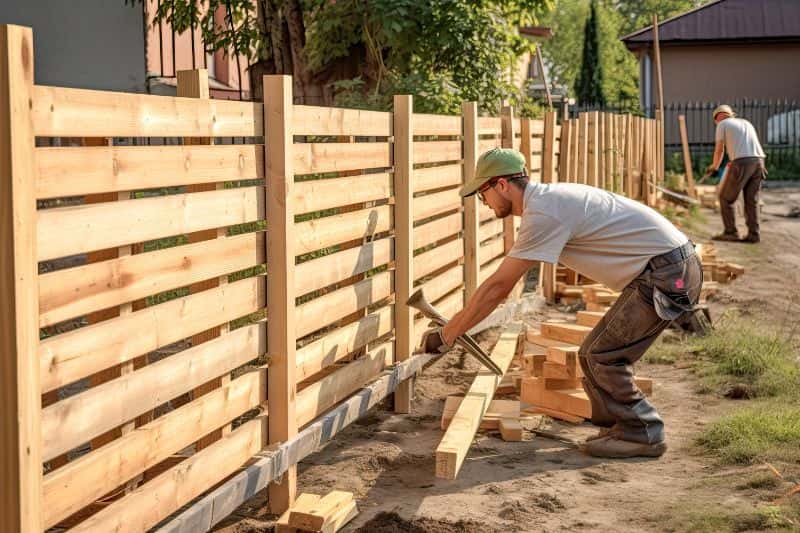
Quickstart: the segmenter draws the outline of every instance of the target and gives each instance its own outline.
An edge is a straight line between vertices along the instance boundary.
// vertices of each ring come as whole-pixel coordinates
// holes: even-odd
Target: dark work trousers
[[[588,335],[579,350],[580,361],[584,374],[583,385],[592,405],[592,422],[601,426],[614,426],[612,432],[618,434],[624,440],[652,444],[664,441],[663,421],[653,405],[647,400],[634,381],[633,364],[638,361],[670,322],[661,317],[670,313],[655,308],[665,295],[689,308],[698,302],[703,279],[701,262],[695,254],[691,243],[651,259],[644,271],[624,288],[616,302]],[[660,290],[659,302],[654,302],[654,289]]]
[[[731,162],[719,191],[720,210],[725,233],[732,234],[737,233],[735,218],[734,205],[741,191],[744,193],[745,217],[748,230],[748,235],[758,237],[759,233],[758,204],[761,185],[766,176],[766,171],[763,159],[758,157],[737,158]]]

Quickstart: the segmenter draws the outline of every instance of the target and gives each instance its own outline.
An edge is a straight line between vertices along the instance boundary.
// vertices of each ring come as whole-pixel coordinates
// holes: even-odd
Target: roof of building
[[[800,0],[715,0],[696,8],[660,22],[658,26],[660,43],[667,45],[691,42],[774,41],[800,41]],[[653,29],[652,25],[620,38],[631,49],[649,45],[653,40]]]

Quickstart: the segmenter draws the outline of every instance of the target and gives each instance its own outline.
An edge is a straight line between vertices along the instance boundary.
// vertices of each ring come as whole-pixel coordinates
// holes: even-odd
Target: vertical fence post
[[[0,477],[4,486],[0,493],[0,531],[42,531],[41,391],[38,353],[39,335],[38,276],[34,156],[34,137],[32,111],[34,66],[32,29],[9,25],[0,25],[0,247],[0,386]]]
[[[615,133],[615,116],[610,113],[605,113],[604,146],[604,189],[611,191],[616,191],[614,174],[616,150],[614,145]]]
[[[542,158],[542,183],[554,183],[555,173],[556,112],[552,111],[545,112],[544,123]],[[555,299],[556,275],[556,265],[549,263],[542,263],[542,267],[540,270],[540,283],[542,287],[542,294],[548,303],[554,303]],[[561,150],[564,151],[563,129],[562,125],[562,131]]]
[[[525,159],[526,168],[530,176],[532,173],[532,158],[531,135],[531,119],[527,118],[520,118],[520,133],[521,137],[520,142],[520,150]],[[543,165],[543,158],[542,163]]]
[[[571,151],[573,148],[571,142],[571,136],[572,120],[562,120],[559,147],[558,173],[553,175],[554,181],[564,182],[569,181],[570,171]]]
[[[515,135],[514,128],[514,112],[512,106],[503,106],[501,114],[501,130],[502,134],[501,141],[501,147],[506,148],[513,148],[513,143]],[[513,246],[515,236],[514,233],[514,216],[506,216],[503,220],[504,253],[508,253]]]
[[[464,199],[464,251],[465,299],[469,300],[476,291],[478,284],[480,266],[479,255],[479,240],[478,233],[479,225],[478,202],[477,195],[472,195]],[[478,155],[478,131],[477,102],[462,102],[463,130],[463,179],[464,183],[473,179]]]
[[[629,198],[635,198],[633,191],[633,116],[629,113],[624,116],[624,134],[623,139],[624,161],[624,170],[623,193]]]
[[[578,148],[576,156],[577,158],[577,183],[586,184],[588,172],[587,168],[588,160],[588,132],[589,112],[580,112],[578,116],[578,121],[577,144]]]
[[[207,69],[177,71],[177,96],[208,100],[210,95]],[[228,332],[228,323],[192,336],[192,345],[195,346],[224,334]],[[188,235],[188,242],[192,243],[225,237],[227,231],[223,228],[192,233]],[[207,280],[193,284],[189,287],[190,293],[198,293],[227,283],[227,275],[219,278]],[[231,380],[229,375],[221,378],[217,378],[196,388],[192,392],[195,398],[200,396]],[[195,446],[197,450],[203,449],[230,431],[230,424],[221,430],[216,431],[200,439]],[[190,193],[218,190],[224,187],[223,183],[215,184],[197,184],[187,186],[186,191]],[[183,145],[210,145],[213,141],[209,138],[183,138]]]
[[[394,140],[394,194],[395,198],[394,215],[395,243],[395,299],[396,341],[395,360],[400,361],[409,358],[413,349],[413,320],[414,314],[406,302],[411,294],[414,279],[413,270],[413,185],[413,100],[411,95],[395,95],[394,100],[393,130]],[[413,393],[413,377],[398,386],[395,392],[394,401],[395,413],[410,413]]]
[[[643,134],[641,182],[642,186],[642,200],[644,204],[650,206],[651,197],[650,190],[650,185],[651,173],[653,168],[652,159],[652,146],[653,142],[652,129],[652,119],[643,119]]]
[[[597,170],[596,174],[597,188],[606,189],[606,181],[607,177],[604,174],[606,155],[607,151],[606,138],[606,130],[607,126],[606,121],[606,113],[601,111],[596,114],[596,133],[597,137],[596,144],[597,147],[596,152]]]
[[[586,113],[586,133],[585,135],[586,157],[584,165],[585,178],[583,182],[594,187],[598,187],[598,149],[599,151],[598,138],[599,114],[596,110]]]
[[[294,207],[293,136],[292,129],[293,101],[291,76],[271,75],[263,77],[266,190],[266,216],[268,227],[266,232],[267,266],[267,306],[268,312],[267,329],[269,365],[268,370],[268,436],[270,444],[283,442],[297,434],[296,399],[296,353],[295,290]],[[291,466],[280,481],[269,486],[269,501],[271,512],[279,514],[292,506],[296,493],[296,466]]]

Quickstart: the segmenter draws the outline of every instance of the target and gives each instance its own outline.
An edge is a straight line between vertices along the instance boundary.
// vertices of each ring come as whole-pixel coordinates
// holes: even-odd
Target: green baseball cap
[[[477,161],[474,177],[468,182],[463,185],[460,191],[461,197],[465,197],[475,194],[479,188],[492,178],[500,176],[505,176],[522,174],[526,174],[525,160],[523,155],[518,150],[507,148],[494,148],[482,154]]]

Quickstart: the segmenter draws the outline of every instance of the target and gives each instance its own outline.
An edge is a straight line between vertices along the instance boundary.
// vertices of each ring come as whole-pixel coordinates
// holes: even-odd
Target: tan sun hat
[[[485,183],[493,178],[501,176],[509,176],[523,174],[527,174],[525,164],[524,156],[519,151],[508,148],[493,148],[480,156],[477,162],[474,177],[460,189],[460,194],[463,198],[476,193],[477,190]]]
[[[732,117],[735,117],[736,115],[728,104],[723,104],[716,107],[713,112],[712,117],[713,121],[719,113],[726,113]]]

